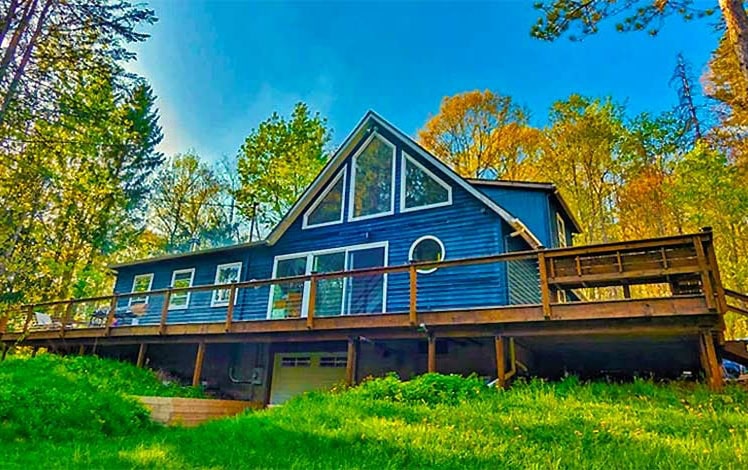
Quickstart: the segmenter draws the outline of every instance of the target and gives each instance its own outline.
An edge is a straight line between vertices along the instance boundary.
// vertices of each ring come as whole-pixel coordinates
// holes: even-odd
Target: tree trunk
[[[739,95],[742,96],[748,94],[748,15],[743,5],[743,0],[719,0],[719,4],[727,27],[727,33],[736,55],[741,71],[743,81]]]

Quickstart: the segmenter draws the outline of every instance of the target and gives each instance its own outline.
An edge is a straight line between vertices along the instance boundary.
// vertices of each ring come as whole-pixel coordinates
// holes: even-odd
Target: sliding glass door
[[[385,302],[386,276],[382,274],[324,279],[318,279],[315,299],[310,299],[309,282],[294,281],[275,284],[271,289],[268,319],[306,317],[311,302],[314,302],[315,317],[337,316],[343,314],[383,313],[386,307]],[[274,277],[277,278],[317,273],[321,274],[339,271],[386,266],[387,243],[378,243],[314,252],[279,257],[275,259]]]

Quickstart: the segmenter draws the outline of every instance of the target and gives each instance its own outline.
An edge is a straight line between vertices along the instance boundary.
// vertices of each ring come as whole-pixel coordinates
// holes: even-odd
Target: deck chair
[[[62,325],[59,321],[53,320],[51,316],[47,314],[39,312],[34,312],[34,324],[31,328],[38,329],[49,329],[58,328]]]

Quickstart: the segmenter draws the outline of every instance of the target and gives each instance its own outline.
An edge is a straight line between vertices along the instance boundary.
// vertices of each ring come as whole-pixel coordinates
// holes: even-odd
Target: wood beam
[[[142,368],[144,366],[145,362],[148,344],[146,343],[140,343],[139,348],[136,365],[138,368]]]
[[[346,379],[346,384],[349,386],[354,386],[356,383],[357,359],[358,340],[349,337],[347,345]]]
[[[702,289],[709,309],[716,308],[715,301],[714,287],[711,280],[708,264],[701,237],[694,236],[693,241],[697,257],[698,265],[699,267],[702,285]]]
[[[543,314],[546,319],[551,319],[551,295],[548,280],[548,274],[545,253],[541,252],[538,255],[538,260],[540,283],[542,308]]]
[[[409,321],[411,326],[416,326],[418,320],[417,319],[417,270],[415,265],[411,264],[409,268]]]
[[[700,349],[702,366],[705,368],[705,374],[709,387],[714,391],[720,391],[723,386],[723,380],[721,368],[717,357],[713,339],[710,331],[702,331],[700,338]]]
[[[193,376],[192,383],[192,387],[197,387],[200,385],[201,377],[206,345],[204,341],[198,343],[196,356]]]
[[[437,372],[436,361],[436,337],[433,335],[429,335],[427,339],[428,343],[427,353],[428,351],[427,362],[428,372],[433,373]]]
[[[505,361],[504,340],[502,336],[496,336],[495,339],[496,364],[497,368],[497,376],[496,387],[500,388],[504,388],[506,385],[506,370]]]

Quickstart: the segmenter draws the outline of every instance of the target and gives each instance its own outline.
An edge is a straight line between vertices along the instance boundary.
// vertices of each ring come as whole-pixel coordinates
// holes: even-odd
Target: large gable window
[[[401,188],[401,197],[400,208],[401,212],[423,209],[448,205],[452,203],[452,196],[451,187],[418,162],[406,154],[403,154],[403,160]]]
[[[394,214],[394,177],[395,147],[377,134],[373,134],[359,153],[354,156],[352,167],[352,187],[349,213],[351,220],[356,220]]]
[[[214,284],[219,285],[234,283],[239,282],[240,279],[242,263],[240,262],[236,262],[234,263],[217,265],[216,275]],[[219,289],[212,292],[211,307],[226,306],[229,304],[230,289]],[[236,303],[236,297],[233,302]]]
[[[310,209],[305,213],[303,221],[303,228],[317,227],[341,223],[343,220],[343,198],[345,182],[345,171],[343,170],[337,176]]]

